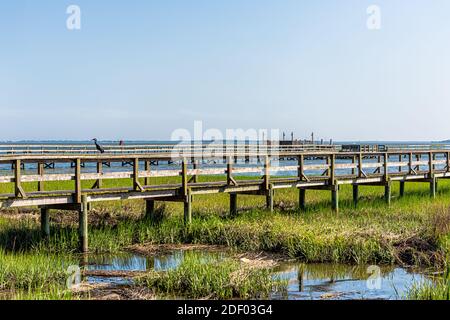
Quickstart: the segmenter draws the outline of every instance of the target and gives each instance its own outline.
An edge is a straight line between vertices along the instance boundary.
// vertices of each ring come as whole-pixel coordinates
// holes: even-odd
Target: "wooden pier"
[[[0,190],[11,190],[11,193],[0,193],[0,209],[20,207],[40,207],[43,236],[49,235],[49,209],[74,210],[79,212],[80,251],[88,251],[88,215],[89,203],[114,200],[139,199],[146,201],[146,215],[152,220],[156,201],[176,201],[184,204],[184,220],[187,225],[191,223],[193,195],[227,193],[230,197],[230,215],[237,213],[239,195],[258,195],[266,198],[267,209],[273,211],[274,195],[277,189],[298,188],[300,210],[306,209],[307,191],[326,190],[330,191],[331,209],[339,212],[339,187],[344,184],[353,185],[353,201],[357,206],[360,186],[379,186],[384,188],[386,204],[391,204],[391,184],[399,182],[401,195],[405,193],[405,183],[410,182],[422,182],[430,185],[430,196],[436,197],[437,179],[450,178],[450,150],[410,150],[382,152],[339,152],[334,150],[304,151],[284,151],[279,149],[277,153],[233,152],[214,156],[197,153],[184,153],[175,158],[167,152],[155,153],[115,154],[28,154],[0,155],[0,164],[9,168],[0,178]],[[71,188],[64,190],[51,190],[50,181],[70,181]],[[122,180],[129,187],[105,188],[103,180]],[[162,183],[158,177],[178,177],[177,183]],[[171,162],[170,167],[162,168],[152,165],[161,161]],[[200,176],[217,177],[218,181],[200,182]],[[64,166],[64,172],[57,172],[58,166]],[[125,162],[130,167],[121,167]],[[115,166],[123,169],[111,170]]]

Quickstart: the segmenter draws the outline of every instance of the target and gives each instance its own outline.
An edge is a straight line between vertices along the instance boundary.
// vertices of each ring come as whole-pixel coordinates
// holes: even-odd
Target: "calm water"
[[[304,264],[293,262],[285,262],[274,268],[273,277],[288,280],[288,296],[273,293],[271,299],[278,299],[306,300],[313,299],[401,299],[405,294],[407,289],[415,282],[428,281],[424,275],[396,267],[383,267],[372,270],[367,266],[356,266],[337,264]],[[177,251],[173,253],[148,257],[132,254],[122,254],[114,256],[97,256],[89,258],[89,263],[86,268],[90,270],[117,271],[142,271],[151,270],[162,271],[177,268],[184,258],[184,251]],[[94,283],[103,282],[118,284],[132,284],[132,280],[127,278],[101,277],[87,277],[87,281]],[[215,257],[220,258],[220,254],[214,253]],[[203,253],[206,257],[210,253]]]

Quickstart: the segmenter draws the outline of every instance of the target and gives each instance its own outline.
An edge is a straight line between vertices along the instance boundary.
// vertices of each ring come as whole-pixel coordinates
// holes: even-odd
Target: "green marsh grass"
[[[450,300],[450,268],[448,265],[443,276],[426,283],[416,283],[410,288],[408,293],[407,298],[411,300]]]
[[[42,299],[56,299],[67,298],[71,296],[70,290],[66,290],[66,281],[68,277],[67,269],[69,265],[78,263],[69,256],[65,256],[40,253],[7,253],[3,250],[0,250],[0,291],[4,291],[9,292],[11,297],[15,299],[37,298]]]
[[[193,252],[186,254],[182,262],[178,268],[166,271],[157,272],[153,271],[135,281],[139,284],[144,285],[154,290],[156,294],[167,296],[177,297],[181,296],[187,298],[197,299],[201,298],[220,299],[231,299],[235,298],[244,299],[251,299],[268,298],[272,292],[286,292],[287,288],[287,282],[282,280],[277,280],[272,278],[270,270],[262,268],[252,268],[244,266],[238,261],[227,258],[223,258],[219,259],[211,257],[206,257]]]
[[[282,253],[305,262],[368,263],[398,263],[431,265],[437,263],[449,247],[450,185],[446,180],[439,183],[438,198],[434,200],[429,197],[429,184],[408,183],[405,197],[398,198],[398,186],[394,184],[392,205],[388,208],[383,199],[383,188],[370,186],[360,188],[361,200],[357,209],[353,206],[351,186],[342,186],[340,194],[340,211],[337,215],[330,208],[330,193],[325,191],[307,191],[307,209],[304,213],[298,209],[298,191],[294,189],[277,190],[275,194],[275,213],[265,211],[265,198],[260,196],[238,196],[239,214],[234,218],[228,216],[229,198],[228,194],[208,195],[195,195],[193,205],[193,224],[186,228],[182,221],[182,205],[175,203],[158,203],[157,208],[165,217],[160,223],[153,224],[143,218],[144,201],[122,201],[98,203],[93,204],[89,219],[90,250],[94,252],[118,252],[131,245],[145,243],[161,244],[170,243],[194,243],[226,245],[241,250],[261,250]],[[0,218],[0,246],[10,251],[67,252],[76,250],[78,246],[76,213],[53,211],[51,218],[52,224],[50,240],[41,240],[37,217],[18,219]],[[125,179],[104,182],[122,186],[131,182]],[[152,183],[167,183],[179,178],[152,179]],[[205,180],[214,178],[201,177]]]

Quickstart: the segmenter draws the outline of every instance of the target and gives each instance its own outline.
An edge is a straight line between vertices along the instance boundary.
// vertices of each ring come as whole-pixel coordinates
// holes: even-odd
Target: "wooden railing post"
[[[446,152],[447,167],[446,170],[447,173],[450,172],[450,152]]]
[[[98,161],[97,164],[97,174],[102,175],[103,171],[103,165],[102,161]],[[103,188],[102,187],[102,179],[100,178],[98,178],[96,182],[96,187],[99,189]]]
[[[299,155],[298,158],[298,179],[301,181],[303,181],[305,175],[304,172],[304,155]]]
[[[409,174],[412,174],[414,172],[413,163],[413,154],[411,151],[409,154]]]
[[[358,176],[360,179],[363,175],[363,158],[362,153],[359,153],[358,156]]]
[[[134,190],[143,192],[144,190],[144,189],[140,183],[139,178],[139,157],[138,159],[137,157],[133,159],[133,186]]]
[[[430,180],[432,178],[434,173],[433,156],[434,156],[433,152],[429,152],[428,157],[429,155],[429,176]]]
[[[149,160],[145,160],[145,170],[147,174],[150,174],[151,170],[151,165]],[[150,185],[150,177],[146,176],[148,177],[145,177],[144,182],[145,185]]]
[[[232,158],[230,157],[228,157],[227,166],[227,184],[230,185],[231,185],[233,179],[232,176]]]
[[[22,166],[21,160],[17,159],[14,164],[14,176],[15,184],[14,182],[15,188],[15,196],[18,197],[26,198],[26,195],[22,187],[21,180],[21,164]]]
[[[186,159],[183,159],[182,162],[182,173],[181,171],[182,179],[182,194],[185,199],[188,195],[188,185],[187,168],[187,164]]]
[[[267,155],[265,158],[264,173],[264,189],[267,191],[269,191],[270,187],[270,159]]]
[[[331,185],[335,185],[335,166],[336,156],[335,154],[331,154],[330,159],[330,165],[329,169],[330,175],[330,183]]]
[[[81,161],[78,157],[76,160],[75,158],[75,189],[74,202],[80,204],[82,200],[81,191]]]
[[[389,159],[389,155],[388,153],[384,153],[384,178],[385,182],[388,182],[389,180],[389,168],[388,163]]]
[[[44,164],[43,162],[39,162],[38,165],[38,174],[42,180],[44,174]],[[38,182],[38,191],[44,191],[44,183],[41,179],[41,181]]]

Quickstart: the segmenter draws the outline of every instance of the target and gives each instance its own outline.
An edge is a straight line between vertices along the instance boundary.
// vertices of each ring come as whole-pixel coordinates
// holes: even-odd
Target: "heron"
[[[96,148],[100,153],[104,153],[105,151],[103,147],[99,144],[98,143],[96,138],[93,138],[95,139],[91,139],[94,141]]]

